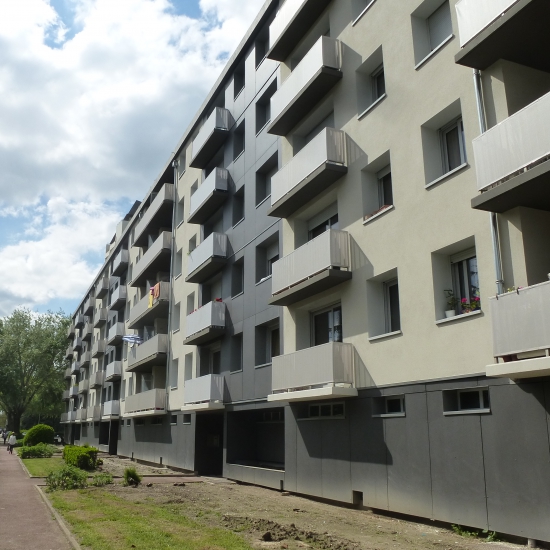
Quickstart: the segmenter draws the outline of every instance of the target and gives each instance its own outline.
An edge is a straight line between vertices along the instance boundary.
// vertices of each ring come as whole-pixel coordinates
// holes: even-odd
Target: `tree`
[[[11,315],[1,320],[0,329],[0,408],[6,413],[8,428],[19,434],[22,415],[41,397],[48,396],[52,401],[61,399],[59,392],[50,392],[48,388],[59,388],[64,375],[64,358],[66,346],[66,332],[70,321],[62,312],[56,313],[36,314],[25,308],[15,309]]]

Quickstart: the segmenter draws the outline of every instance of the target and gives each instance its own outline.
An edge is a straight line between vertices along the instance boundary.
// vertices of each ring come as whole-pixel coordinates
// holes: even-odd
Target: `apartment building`
[[[318,497],[548,541],[546,481],[550,481],[550,432],[548,428],[550,323],[545,307],[550,261],[546,238],[550,228],[550,195],[545,189],[550,143],[546,130],[550,77],[542,26],[549,9],[541,0],[269,0],[262,9],[145,198],[127,214],[107,248],[105,263],[74,315],[69,337],[65,423],[68,440],[139,460]]]

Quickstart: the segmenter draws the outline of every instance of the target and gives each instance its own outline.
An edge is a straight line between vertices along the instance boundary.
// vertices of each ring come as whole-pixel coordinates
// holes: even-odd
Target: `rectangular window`
[[[183,198],[177,203],[176,210],[176,226],[179,226],[184,220],[184,200]]]
[[[341,306],[339,305],[321,312],[313,314],[313,340],[312,345],[316,346],[332,342],[343,342],[342,321],[342,313]]]
[[[134,425],[137,426],[141,426],[145,425],[145,419],[141,418],[136,418],[134,421]]]
[[[277,89],[277,82],[276,78],[268,87],[258,100],[256,104],[256,134],[258,134],[266,125],[271,119],[271,99]]]
[[[260,205],[265,199],[271,195],[271,183],[272,177],[278,172],[278,156],[276,152],[256,173],[256,195],[255,200],[256,206]]]
[[[234,72],[234,98],[236,99],[240,94],[243,90],[245,86],[245,69],[243,64]]]
[[[177,415],[171,415],[171,417],[170,424],[173,425],[177,425]]]
[[[488,387],[477,387],[454,390],[443,390],[443,410],[445,415],[476,413],[490,413],[490,399]]]
[[[180,303],[176,303],[173,308],[171,321],[172,327],[172,331],[175,332],[179,330],[180,330],[181,305]]]
[[[424,0],[414,11],[411,16],[415,64],[417,69],[431,57],[432,52],[436,51],[452,37],[452,25],[451,12],[449,1],[440,2],[438,7],[434,10],[434,0]]]
[[[181,276],[182,272],[183,256],[183,252],[181,248],[180,250],[176,252],[174,263],[174,276],[175,278]]]
[[[462,119],[460,118],[440,129],[440,135],[442,152],[443,168],[443,173],[449,172],[466,163],[464,133]]]
[[[458,314],[469,313],[480,309],[479,277],[475,249],[471,249],[462,253],[451,256],[451,264],[453,287],[453,294],[456,303],[455,310]]]
[[[385,95],[386,91],[385,85],[384,68],[382,64],[373,72],[371,76],[372,82],[372,88],[373,102]]]
[[[162,425],[163,423],[163,417],[159,416],[154,416],[151,420],[151,424],[154,425]]]
[[[185,424],[191,424],[191,414],[186,413],[188,414],[182,414],[182,423]]]
[[[232,298],[240,294],[244,291],[244,258],[239,261],[234,263],[232,267],[232,278],[231,282],[232,288]]]
[[[239,126],[235,129],[233,137],[233,160],[235,160],[244,152],[245,148],[245,126],[244,121],[239,124]]]
[[[372,416],[375,417],[383,417],[381,418],[396,416],[402,417],[405,416],[405,395],[389,395],[391,396],[375,397],[372,401]]]
[[[345,414],[345,410],[344,403],[343,402],[339,403],[331,403],[313,404],[309,406],[308,414],[309,418],[344,418]]]
[[[452,34],[452,25],[449,2],[445,1],[442,5],[433,12],[427,19],[427,27],[430,47],[433,52],[440,44]]]
[[[244,185],[237,191],[236,191],[233,197],[232,225],[234,226],[244,219],[245,215],[245,189]]]
[[[401,330],[398,283],[397,278],[384,283],[384,298],[385,308],[386,332],[395,332]]]
[[[169,373],[170,388],[174,389],[178,387],[179,362],[179,359],[172,359],[170,366]]]
[[[234,335],[231,341],[231,362],[230,371],[233,372],[241,371],[243,368],[243,334]]]
[[[393,205],[393,198],[392,183],[391,168],[389,165],[377,174],[378,180],[378,186],[379,208],[381,209],[385,207]]]
[[[330,229],[339,229],[338,214],[336,214],[325,220],[309,230],[308,238],[309,242],[326,231]]]
[[[126,425],[127,427],[131,426],[131,419],[127,419],[126,421]]]
[[[186,303],[186,315],[189,315],[194,311],[195,307],[195,293],[193,292],[187,296]]]
[[[185,355],[184,376],[184,381],[186,381],[192,379],[193,371],[192,373],[193,365],[193,353],[189,353]]]

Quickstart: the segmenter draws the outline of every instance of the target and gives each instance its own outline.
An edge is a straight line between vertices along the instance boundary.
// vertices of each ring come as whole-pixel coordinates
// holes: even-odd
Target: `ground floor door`
[[[222,475],[223,471],[223,447],[224,417],[224,413],[197,413],[196,418],[195,441],[195,470],[201,475]]]
[[[109,455],[117,455],[118,438],[119,428],[119,420],[113,420],[110,422],[109,439]]]

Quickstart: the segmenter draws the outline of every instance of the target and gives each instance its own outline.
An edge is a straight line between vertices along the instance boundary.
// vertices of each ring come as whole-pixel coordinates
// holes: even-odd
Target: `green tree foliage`
[[[59,391],[49,392],[52,387],[62,388],[64,372],[64,357],[67,344],[66,335],[69,319],[61,313],[36,314],[25,308],[17,309],[9,316],[0,321],[0,408],[6,413],[8,428],[19,434],[22,416],[42,396],[47,395],[59,402],[61,397]]]

